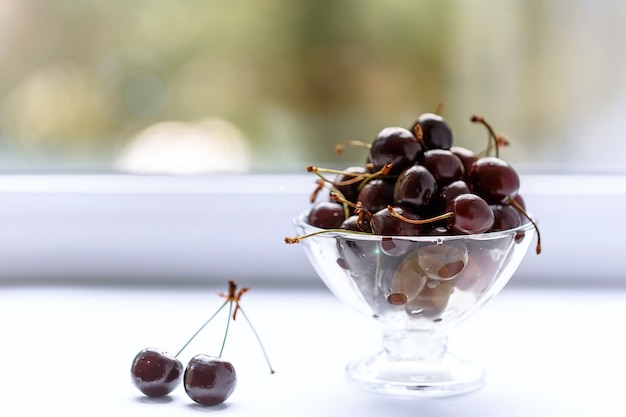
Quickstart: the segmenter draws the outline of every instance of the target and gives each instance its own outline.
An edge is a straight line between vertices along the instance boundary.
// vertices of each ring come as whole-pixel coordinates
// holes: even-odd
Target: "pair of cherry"
[[[168,395],[182,383],[187,394],[192,400],[200,404],[211,406],[220,404],[227,400],[236,388],[237,382],[237,375],[233,364],[221,358],[227,336],[229,325],[226,329],[219,356],[215,357],[204,354],[199,354],[193,357],[184,369],[178,357],[189,344],[220,311],[228,304],[230,308],[228,326],[231,319],[235,320],[239,311],[251,327],[262,349],[271,372],[274,373],[258,335],[239,304],[241,297],[249,288],[244,287],[238,291],[235,281],[230,280],[228,294],[218,293],[226,300],[222,305],[196,332],[183,346],[175,356],[163,350],[156,348],[145,348],[136,355],[131,365],[131,381],[142,393],[150,397],[160,397]]]

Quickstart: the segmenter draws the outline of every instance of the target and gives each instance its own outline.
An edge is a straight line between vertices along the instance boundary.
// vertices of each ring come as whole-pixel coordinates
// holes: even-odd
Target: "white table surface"
[[[510,286],[453,333],[450,350],[478,360],[487,367],[487,381],[484,389],[459,397],[407,400],[383,397],[349,387],[342,372],[347,361],[371,353],[378,347],[377,326],[338,302],[328,291],[319,289],[268,290],[251,288],[241,303],[262,338],[276,372],[271,376],[246,321],[239,318],[232,325],[224,356],[237,367],[239,385],[228,401],[219,407],[198,407],[187,397],[182,386],[161,401],[143,397],[130,382],[129,369],[134,355],[144,347],[157,346],[175,353],[207,317],[223,302],[213,293],[222,288],[192,289],[139,289],[95,287],[32,287],[0,287],[0,415],[5,416],[121,416],[186,416],[217,412],[223,416],[422,416],[508,416],[626,416],[626,343],[623,333],[626,310],[626,291],[615,289],[535,289]],[[204,330],[180,357],[184,364],[195,353],[217,354],[226,318],[226,312]]]

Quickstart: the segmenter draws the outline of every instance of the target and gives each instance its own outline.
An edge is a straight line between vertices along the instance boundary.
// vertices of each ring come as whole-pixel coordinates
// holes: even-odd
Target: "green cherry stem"
[[[191,342],[218,314],[230,301],[226,300],[210,318],[204,322],[204,323],[191,337],[182,347],[175,356],[177,358]]]
[[[308,234],[297,236],[285,237],[284,240],[286,244],[296,244],[301,242],[302,240],[322,234],[333,233],[351,234],[358,235],[363,235],[372,236],[372,233],[368,232],[362,232],[343,229],[325,229],[319,230]]]
[[[276,373],[275,372],[269,360],[269,358],[264,347],[258,334],[251,322],[241,307],[242,306],[239,306],[239,310],[246,321],[250,327],[262,351],[263,355],[270,370],[271,375],[272,374]]]
[[[231,318],[233,307],[233,303],[231,300],[230,303],[227,299],[226,303],[227,301],[230,305],[229,306],[229,313],[227,318],[227,322],[222,343],[218,357],[221,358],[223,353],[228,334],[230,326]]]

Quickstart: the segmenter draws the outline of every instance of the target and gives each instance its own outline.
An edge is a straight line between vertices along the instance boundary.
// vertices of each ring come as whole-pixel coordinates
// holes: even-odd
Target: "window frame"
[[[81,175],[5,175],[0,178],[0,217],[4,223],[0,235],[0,284],[208,285],[232,278],[258,285],[321,285],[308,261],[300,248],[284,244],[283,237],[294,235],[291,219],[310,206],[309,197],[315,186],[314,176],[297,174],[177,176],[96,174]],[[528,208],[538,220],[542,236],[543,252],[540,256],[530,250],[511,283],[537,285],[624,284],[626,263],[619,239],[626,230],[626,221],[619,211],[626,203],[626,176],[612,175],[595,176],[573,175],[521,175],[521,192]]]

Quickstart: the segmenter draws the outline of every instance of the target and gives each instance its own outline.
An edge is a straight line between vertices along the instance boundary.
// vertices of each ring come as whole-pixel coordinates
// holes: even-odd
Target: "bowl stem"
[[[462,360],[447,351],[447,335],[435,335],[417,331],[405,330],[386,330],[383,335],[382,350],[372,356],[349,363],[346,369],[348,380],[356,387],[376,392],[399,396],[445,396],[463,394],[481,388],[484,382],[484,371],[481,365],[474,362]]]

